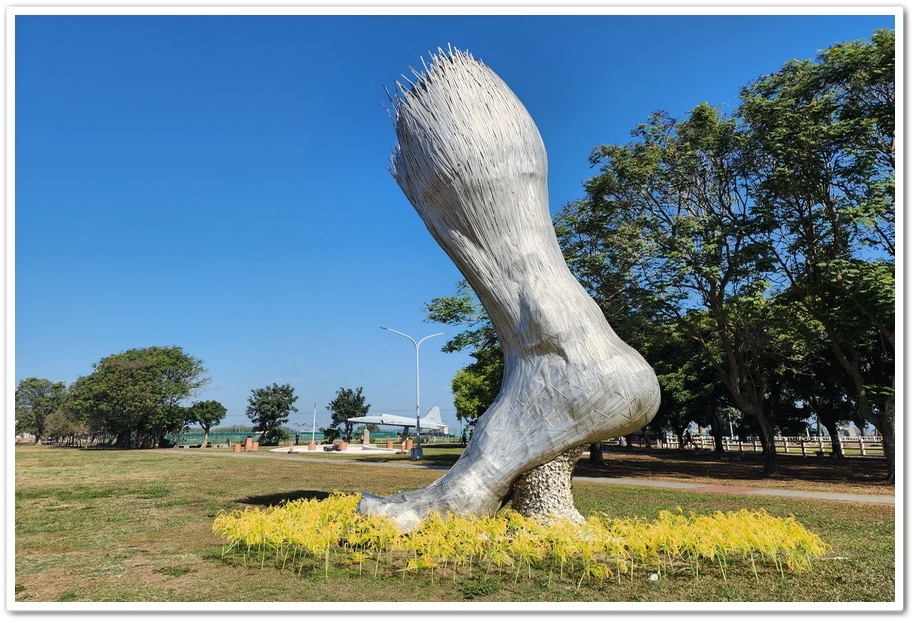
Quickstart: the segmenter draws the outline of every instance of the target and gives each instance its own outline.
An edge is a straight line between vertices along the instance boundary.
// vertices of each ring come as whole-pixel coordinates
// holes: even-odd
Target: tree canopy
[[[209,441],[209,435],[211,428],[218,426],[221,420],[225,417],[227,410],[219,401],[212,400],[194,402],[187,410],[186,419],[186,423],[195,423],[201,426],[204,431],[203,447],[206,447]]]
[[[682,120],[658,110],[631,131],[631,143],[596,146],[589,160],[598,173],[584,183],[585,196],[568,203],[555,218],[556,233],[570,269],[596,301],[615,330],[655,367],[663,392],[662,407],[651,427],[681,429],[690,421],[712,427],[714,432],[755,430],[763,445],[765,474],[778,474],[773,435],[803,431],[807,417],[816,417],[835,435],[839,421],[872,422],[883,436],[890,480],[894,477],[895,266],[895,134],[894,33],[881,29],[868,41],[841,42],[811,60],[787,62],[778,72],[758,78],[740,92],[741,103],[733,113],[699,102]],[[501,385],[501,351],[482,308],[464,283],[454,296],[436,299],[426,306],[431,320],[468,327],[445,346],[444,351],[470,350],[476,362],[458,372],[452,384],[460,417],[474,418],[487,408]]]
[[[37,441],[43,437],[52,417],[63,406],[66,395],[66,385],[62,382],[53,382],[47,379],[31,377],[19,381],[15,394],[15,434],[29,434],[34,435]]]
[[[265,387],[251,390],[246,410],[246,414],[253,423],[255,432],[260,432],[259,444],[268,445],[276,445],[286,437],[283,427],[288,421],[290,414],[299,410],[294,406],[297,398],[292,387],[288,384],[279,385],[275,383]]]
[[[461,421],[471,421],[482,415],[494,400],[501,387],[503,372],[503,355],[495,330],[486,313],[467,282],[463,281],[457,284],[454,296],[435,298],[426,305],[427,318],[432,321],[466,328],[446,343],[442,350],[448,352],[469,351],[474,362],[457,372],[452,382],[452,388],[457,419]]]
[[[754,82],[742,91],[739,112],[746,126],[748,150],[754,157],[753,177],[760,216],[772,224],[773,232],[769,239],[777,276],[803,313],[818,323],[837,362],[851,383],[858,417],[872,422],[883,435],[890,479],[894,472],[894,428],[895,294],[894,277],[895,231],[895,36],[890,30],[878,30],[869,41],[856,41],[827,48],[815,61],[792,60],[778,72]]]
[[[352,433],[352,424],[347,422],[347,418],[367,416],[370,407],[363,393],[363,388],[352,389],[340,387],[333,400],[327,406],[332,418],[330,429],[339,432],[343,429],[344,438],[349,441]]]
[[[682,121],[658,111],[633,130],[633,143],[597,146],[590,159],[600,172],[585,184],[586,198],[569,204],[557,219],[558,233],[572,269],[623,332],[635,326],[631,310],[651,319],[653,326],[671,326],[677,339],[689,339],[703,356],[734,405],[754,421],[764,447],[765,473],[777,474],[772,439],[775,431],[797,429],[802,407],[848,404],[841,395],[850,388],[859,419],[871,419],[882,433],[893,479],[894,243],[894,36],[879,30],[869,43],[859,41],[830,47],[814,61],[791,61],[773,75],[761,77],[741,92],[742,104],[733,115],[700,103]],[[847,381],[806,386],[841,391],[827,400],[801,391],[797,375],[834,374],[844,369]],[[818,354],[832,353],[838,365],[806,366],[817,343],[825,346]],[[635,332],[627,336],[649,350],[666,332]],[[688,380],[666,360],[659,360],[666,382]]]
[[[132,349],[104,358],[94,365],[94,372],[78,379],[70,388],[68,408],[88,423],[89,429],[113,437],[113,443],[123,447],[156,447],[165,434],[179,431],[184,423],[184,414],[180,404],[208,384],[202,361],[187,354],[179,347],[150,347],[138,349]]]

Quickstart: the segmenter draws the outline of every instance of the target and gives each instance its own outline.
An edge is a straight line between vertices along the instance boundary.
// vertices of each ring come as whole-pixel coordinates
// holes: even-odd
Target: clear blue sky
[[[378,328],[384,325],[418,338],[453,328],[424,321],[424,303],[452,293],[461,276],[437,245],[386,169],[395,142],[386,90],[431,50],[450,45],[467,50],[493,68],[523,101],[541,131],[548,153],[551,210],[582,196],[582,182],[592,175],[587,156],[599,144],[629,141],[629,131],[658,109],[679,117],[703,101],[731,109],[742,86],[796,58],[814,59],[818,51],[839,42],[866,39],[878,28],[895,28],[893,13],[882,15],[516,15],[50,16],[15,16],[15,382],[33,376],[71,383],[105,356],[135,347],[177,345],[204,361],[213,382],[198,398],[218,400],[229,409],[225,424],[251,424],[244,414],[250,390],[274,383],[291,383],[299,398],[292,422],[310,426],[315,404],[319,428],[330,422],[326,407],[340,387],[363,388],[372,413],[415,414],[415,349],[408,340]],[[448,423],[455,425],[450,379],[470,358],[441,352],[445,336],[426,340],[420,350],[422,411],[438,405]]]

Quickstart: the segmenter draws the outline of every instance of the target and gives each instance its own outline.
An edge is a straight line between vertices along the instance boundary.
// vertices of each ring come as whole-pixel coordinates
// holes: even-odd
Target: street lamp
[[[400,335],[408,339],[414,344],[416,353],[416,422],[417,432],[416,443],[411,453],[411,459],[415,460],[423,457],[420,438],[420,379],[419,356],[419,348],[423,341],[436,336],[443,335],[445,332],[441,332],[429,335],[417,341],[410,336],[404,333],[385,327],[379,327],[385,330]]]

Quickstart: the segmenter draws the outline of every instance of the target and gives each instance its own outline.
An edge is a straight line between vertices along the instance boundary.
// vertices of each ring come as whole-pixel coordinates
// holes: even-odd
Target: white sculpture
[[[477,516],[494,512],[505,503],[518,476],[584,444],[630,433],[648,424],[659,406],[659,389],[654,372],[641,356],[614,333],[597,305],[569,271],[557,241],[548,205],[546,151],[536,126],[520,101],[493,71],[467,53],[451,50],[434,55],[424,72],[416,72],[409,88],[400,85],[394,104],[398,146],[392,158],[391,173],[432,234],[470,283],[493,323],[503,349],[505,364],[502,388],[493,404],[479,420],[471,441],[452,469],[427,487],[382,498],[364,492],[357,510],[364,514],[383,514],[393,519],[405,532],[416,528],[429,510]]]

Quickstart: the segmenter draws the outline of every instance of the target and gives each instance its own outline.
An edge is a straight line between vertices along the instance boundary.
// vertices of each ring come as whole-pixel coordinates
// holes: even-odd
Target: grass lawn
[[[10,608],[50,602],[208,602],[218,610],[232,603],[359,602],[549,602],[607,604],[678,602],[709,603],[764,602],[806,602],[832,609],[837,602],[886,610],[895,601],[895,509],[891,506],[687,492],[678,490],[611,485],[577,477],[573,489],[577,507],[585,516],[600,511],[616,516],[654,519],[660,511],[676,509],[702,514],[746,508],[794,518],[833,547],[828,557],[815,561],[812,572],[780,574],[774,567],[758,567],[759,578],[742,565],[732,565],[724,581],[714,564],[702,569],[697,579],[691,571],[666,573],[653,582],[645,569],[624,577],[598,581],[553,577],[484,571],[457,578],[441,572],[368,574],[346,565],[333,565],[328,573],[297,573],[274,564],[243,564],[223,558],[224,541],[210,530],[217,513],[254,506],[269,506],[304,497],[324,497],[335,491],[387,494],[424,486],[437,478],[461,450],[426,447],[423,461],[370,457],[362,460],[269,453],[236,453],[226,450],[84,450],[19,444],[15,450],[15,602]],[[753,461],[725,462],[701,455],[607,452],[608,466],[599,470],[579,469],[579,475],[704,479],[745,483],[753,479]],[[834,462],[809,458],[807,464],[785,465],[787,476],[777,482],[781,487],[892,494],[893,486],[880,482],[881,462],[866,458]],[[755,484],[772,488],[772,480]]]

